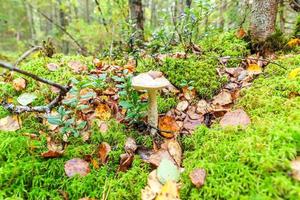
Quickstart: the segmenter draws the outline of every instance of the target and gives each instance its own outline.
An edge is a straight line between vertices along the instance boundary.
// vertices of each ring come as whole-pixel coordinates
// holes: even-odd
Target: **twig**
[[[33,53],[35,52],[43,49],[42,46],[37,46],[33,47],[27,51],[22,55],[20,56],[16,62],[15,61],[14,67],[18,66],[20,63]]]
[[[15,67],[9,63],[7,63],[3,61],[0,60],[0,67],[7,69],[11,71],[15,71],[19,73],[27,76],[30,77],[35,80],[52,86],[57,88],[64,92],[68,93],[69,88],[53,82],[49,80],[42,78],[36,75],[30,73],[26,71],[20,69],[16,67]]]

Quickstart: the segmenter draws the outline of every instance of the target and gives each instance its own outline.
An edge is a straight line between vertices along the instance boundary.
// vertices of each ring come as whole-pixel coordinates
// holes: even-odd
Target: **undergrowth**
[[[229,128],[225,130],[216,125],[211,129],[203,127],[199,127],[191,137],[188,137],[183,140],[185,152],[184,166],[185,170],[183,177],[184,186],[182,187],[181,196],[184,199],[294,199],[300,199],[300,184],[296,182],[289,176],[290,172],[290,161],[299,153],[300,135],[300,79],[289,80],[287,77],[289,72],[300,65],[300,56],[277,61],[288,68],[288,70],[283,69],[276,65],[269,65],[266,70],[265,74],[256,79],[253,85],[250,89],[243,89],[241,98],[235,108],[244,108],[251,118],[252,123],[246,130]],[[189,180],[188,173],[197,167],[205,168],[207,172],[207,178],[204,187],[200,189],[196,189]]]

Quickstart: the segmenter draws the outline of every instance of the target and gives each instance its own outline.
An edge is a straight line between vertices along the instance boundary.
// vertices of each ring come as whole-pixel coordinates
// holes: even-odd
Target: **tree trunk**
[[[89,25],[90,21],[90,13],[89,4],[89,0],[87,0],[85,1],[86,15],[86,21]]]
[[[157,13],[156,9],[157,11],[157,5],[156,7],[157,3],[156,0],[152,0],[151,3],[151,16],[150,23],[152,28],[155,28],[157,20]]]
[[[186,0],[186,4],[187,8],[191,9],[189,8],[191,8],[192,0]]]
[[[224,14],[226,10],[227,6],[227,4],[226,0],[222,0],[220,6],[220,19],[219,24],[219,28],[222,32],[224,29],[225,21]]]
[[[279,14],[280,26],[280,30],[283,34],[285,31],[285,22],[284,7],[284,0],[280,0],[279,5]]]
[[[61,3],[62,5],[62,1],[61,0],[57,1],[59,2],[59,15],[60,25],[66,30],[68,24],[68,20],[67,20],[65,12],[62,8]],[[68,41],[64,40],[62,40],[62,48],[64,53],[67,54],[69,53],[69,45]]]
[[[254,0],[252,4],[252,12],[250,28],[251,37],[252,43],[261,44],[263,44],[275,31],[275,27],[277,12],[278,3],[277,0]]]
[[[131,19],[134,25],[134,30],[136,33],[137,38],[142,39],[143,41],[144,37],[143,35],[144,33],[144,17],[142,4],[142,0],[129,0],[129,5],[131,17]]]

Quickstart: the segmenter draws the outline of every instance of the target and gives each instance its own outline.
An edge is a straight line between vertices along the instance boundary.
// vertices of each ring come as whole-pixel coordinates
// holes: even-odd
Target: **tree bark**
[[[222,32],[224,29],[225,21],[224,14],[227,7],[227,1],[225,0],[223,0],[219,3],[221,3],[220,6],[220,16],[219,27]]]
[[[285,22],[284,7],[284,0],[280,0],[279,5],[279,14],[280,26],[280,30],[283,34],[285,31]]]
[[[134,31],[135,31],[138,38],[143,40],[144,38],[144,15],[143,11],[142,0],[129,0],[129,5],[131,17],[131,19],[134,25]]]
[[[157,8],[157,4],[156,0],[151,0],[151,16],[150,23],[152,28],[154,28],[156,26],[157,20],[157,10],[156,12]]]
[[[89,4],[89,0],[85,0],[86,15],[86,21],[89,25],[90,21],[90,13]]]
[[[59,18],[61,27],[65,30],[67,29],[68,21],[66,17],[66,13],[65,12],[62,8],[62,5],[61,7],[62,2],[61,0],[57,1],[59,2]],[[67,54],[69,53],[69,45],[68,41],[64,40],[62,40],[62,48],[64,53]]]
[[[264,43],[275,31],[275,27],[277,12],[278,3],[277,0],[254,0],[252,4],[252,12],[250,28],[251,37],[252,43]]]

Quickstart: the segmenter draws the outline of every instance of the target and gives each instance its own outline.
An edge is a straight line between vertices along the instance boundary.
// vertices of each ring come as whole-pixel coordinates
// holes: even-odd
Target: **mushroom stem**
[[[157,128],[158,124],[158,118],[157,101],[157,90],[155,89],[149,89],[148,91],[149,99],[148,116],[148,123],[152,126],[156,128]],[[151,132],[152,135],[155,135],[157,131],[158,130],[156,130],[152,128],[150,132]]]

